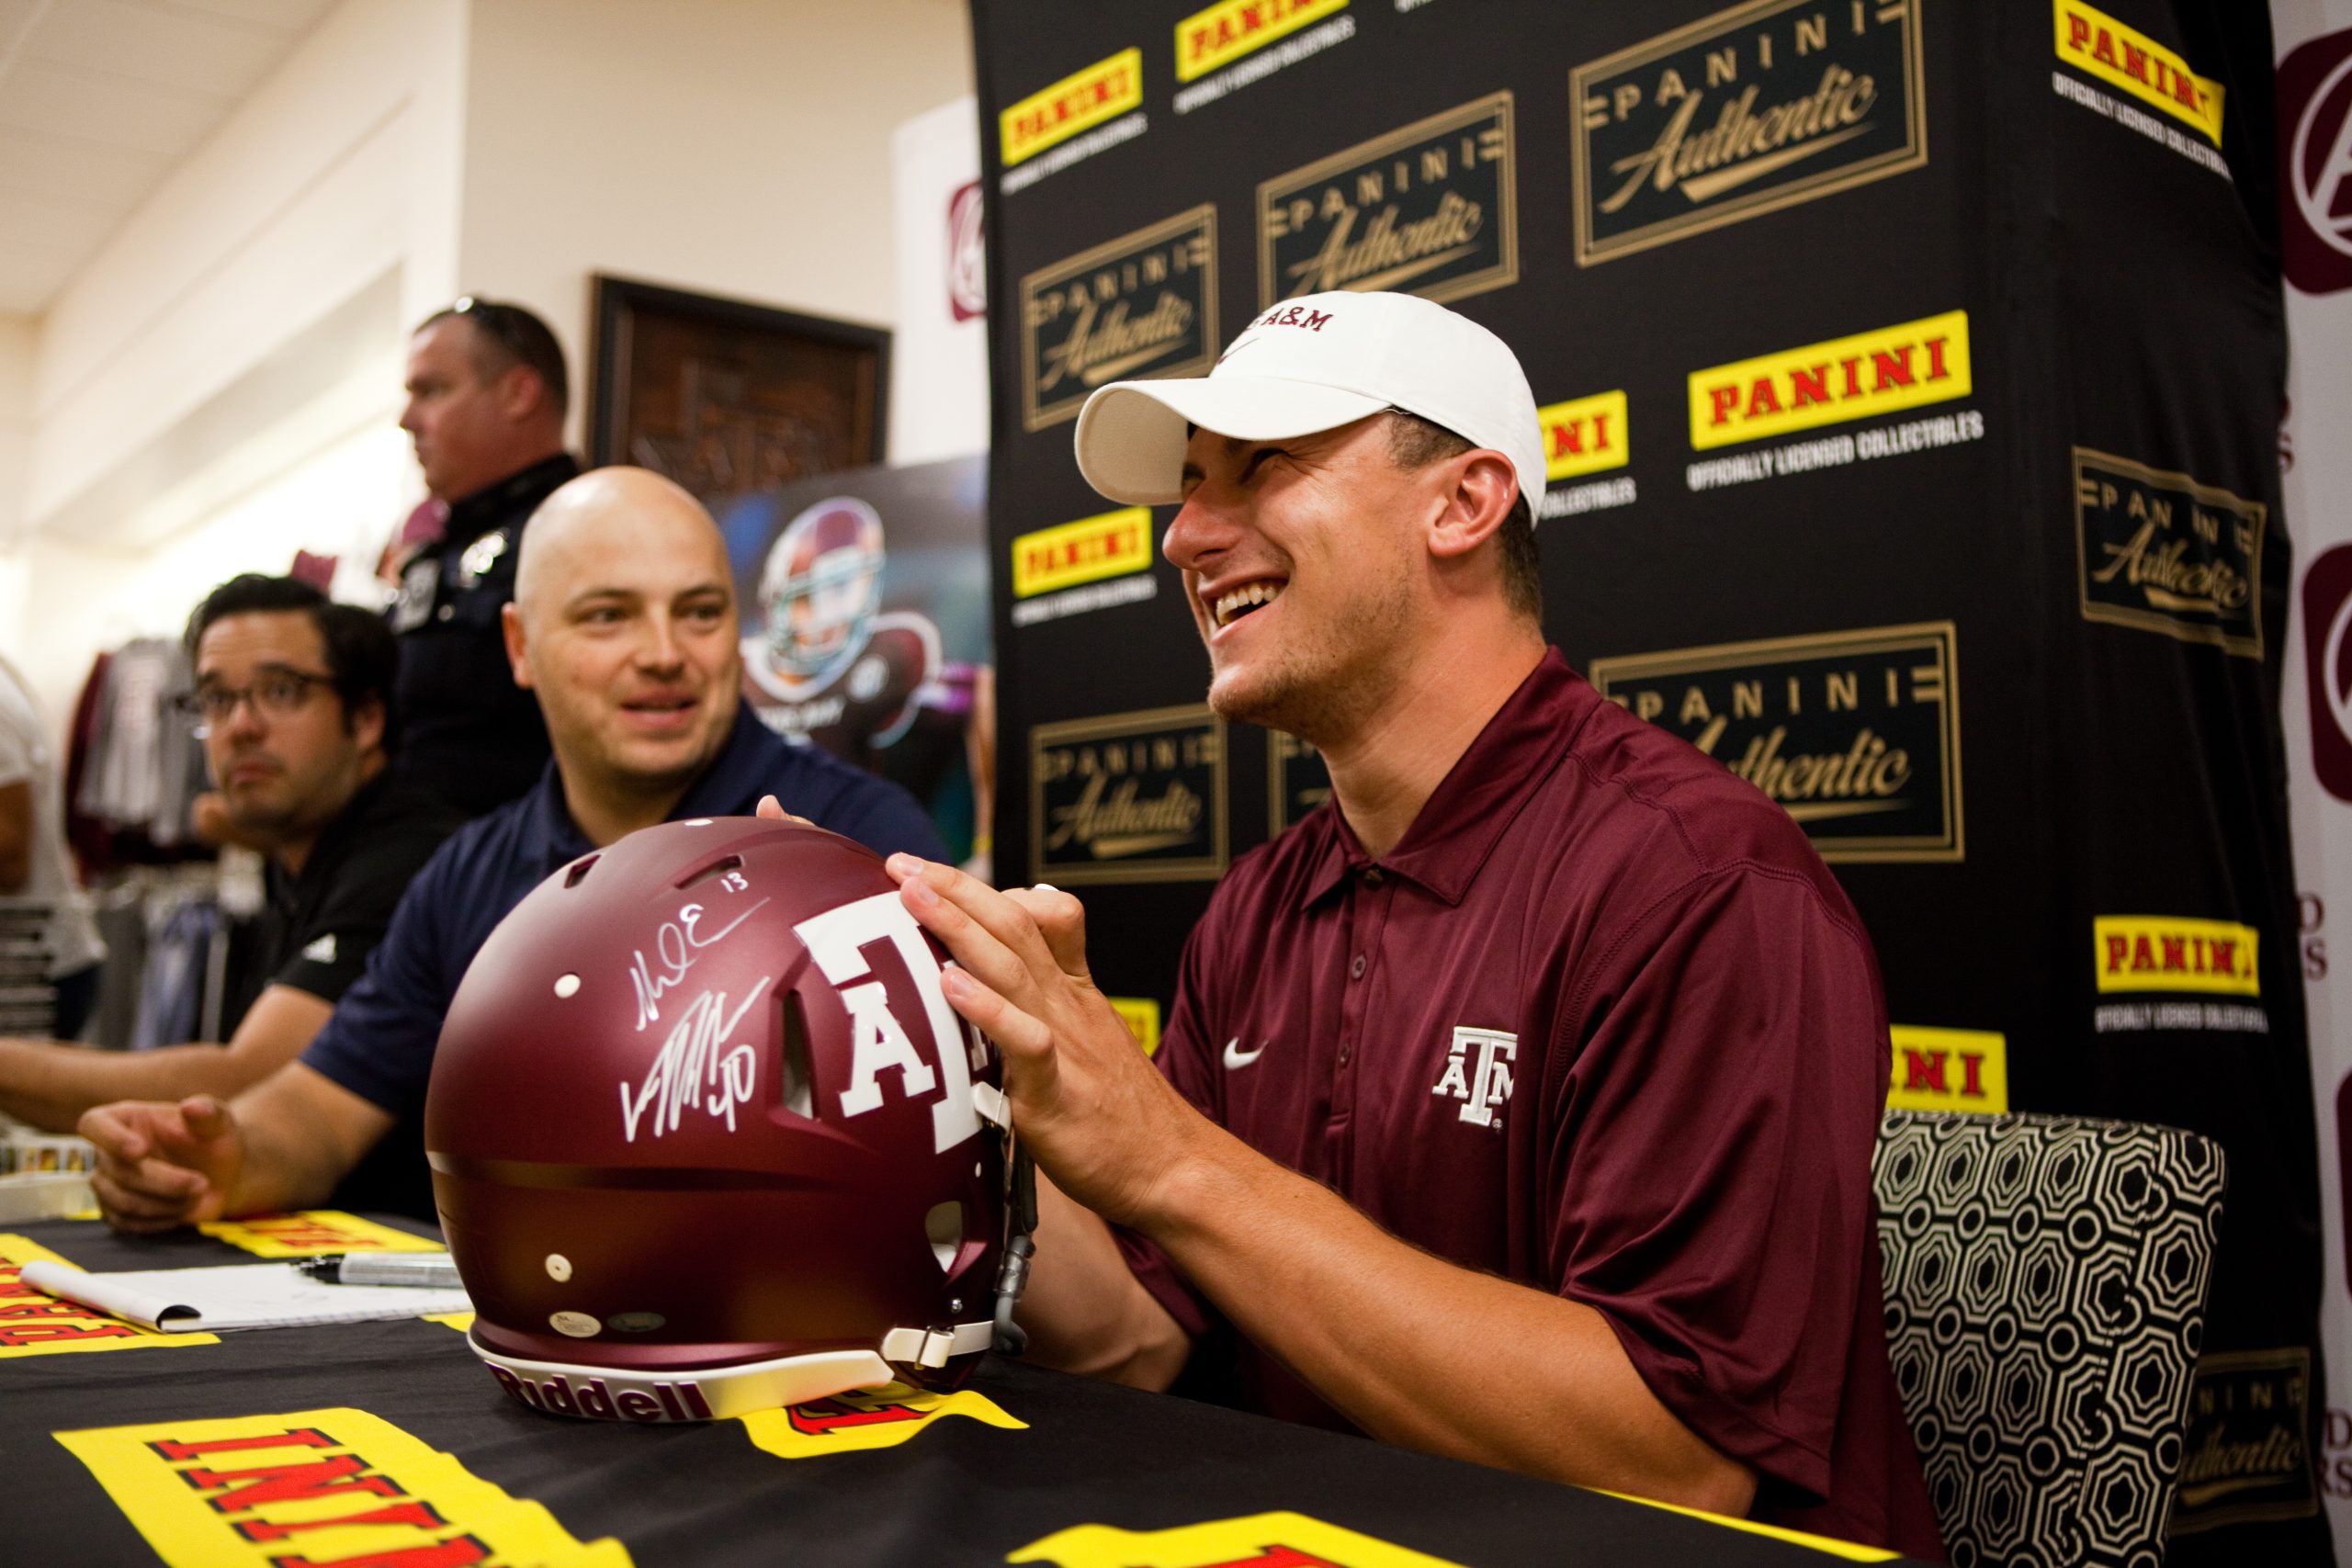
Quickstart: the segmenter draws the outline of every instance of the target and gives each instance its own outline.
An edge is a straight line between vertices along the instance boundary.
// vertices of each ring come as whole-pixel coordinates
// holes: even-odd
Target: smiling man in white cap
[[[1050,887],[997,893],[945,866],[894,856],[906,904],[955,953],[950,1001],[1003,1047],[1015,1122],[1047,1180],[1026,1322],[1044,1359],[1150,1387],[1176,1380],[1251,1408],[1489,1463],[1940,1557],[1937,1529],[1887,1363],[1869,1172],[1890,1056],[1874,960],[1857,917],[1800,829],[1767,798],[1690,746],[1600,699],[1544,641],[1531,521],[1544,469],[1534,399],[1511,351],[1480,325],[1417,297],[1335,292],[1283,302],[1257,318],[1204,379],[1115,383],[1094,393],[1077,425],[1078,463],[1098,491],[1126,503],[1181,503],[1164,536],[1209,654],[1214,707],[1314,742],[1330,769],[1332,801],[1233,866],[1187,945],[1161,1050],[1147,1064],[1087,974],[1081,907]]]

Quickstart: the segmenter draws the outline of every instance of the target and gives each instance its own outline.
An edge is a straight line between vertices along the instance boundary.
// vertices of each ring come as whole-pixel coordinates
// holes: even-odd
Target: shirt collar
[[[491,528],[513,520],[517,513],[527,513],[555,490],[581,472],[579,463],[567,452],[559,452],[450,503],[442,536],[446,542],[468,541]]]
[[[718,756],[690,786],[664,819],[672,821],[748,813],[773,770],[763,753],[769,745],[779,745],[744,704],[739,703],[733,725]],[[590,852],[594,847],[570,814],[557,764],[550,759],[536,789],[529,814],[532,843],[547,873]]]
[[[388,764],[356,789],[342,809],[315,837],[300,873],[289,877],[275,858],[265,859],[265,886],[273,903],[289,904],[304,889],[333,875],[347,840],[360,830],[367,816],[391,784],[391,770]]]
[[[1376,863],[1382,870],[1417,883],[1451,906],[1459,904],[1500,837],[1532,794],[1565,757],[1577,731],[1601,699],[1554,647],[1544,657],[1451,768],[1394,849]],[[1319,832],[1323,842],[1309,848],[1310,864],[1299,905],[1303,908],[1327,897],[1350,875],[1374,866],[1342,818],[1335,797],[1300,828]]]

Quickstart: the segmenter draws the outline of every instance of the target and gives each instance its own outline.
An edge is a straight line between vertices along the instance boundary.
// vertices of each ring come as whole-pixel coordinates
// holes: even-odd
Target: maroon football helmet
[[[976,1367],[1024,1272],[1027,1235],[1010,1235],[1011,1144],[997,1054],[944,999],[940,950],[905,911],[876,855],[845,839],[805,826],[739,818],[666,823],[577,859],[531,892],[492,932],[460,985],[442,1033],[425,1108],[425,1143],[447,1241],[478,1313],[469,1340],[508,1393],[538,1409],[650,1422],[724,1416],[896,1382],[952,1388]]]

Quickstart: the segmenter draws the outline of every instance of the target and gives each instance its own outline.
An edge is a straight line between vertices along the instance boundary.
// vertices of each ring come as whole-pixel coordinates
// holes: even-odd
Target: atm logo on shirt
[[[1444,1067],[1432,1090],[1433,1096],[1460,1100],[1459,1120],[1481,1127],[1500,1127],[1499,1109],[1508,1104],[1515,1088],[1512,1073],[1518,1044],[1515,1034],[1500,1031],[1457,1026],[1453,1031]]]
[[[457,1460],[376,1416],[352,1408],[324,1408],[278,1415],[166,1422],[55,1433],[54,1438],[86,1466],[132,1525],[169,1568],[292,1568],[298,1564],[377,1564],[386,1568],[458,1568],[491,1562],[560,1562],[580,1568],[630,1568],[626,1547],[610,1538],[584,1543],[566,1530],[544,1506],[476,1477]]]

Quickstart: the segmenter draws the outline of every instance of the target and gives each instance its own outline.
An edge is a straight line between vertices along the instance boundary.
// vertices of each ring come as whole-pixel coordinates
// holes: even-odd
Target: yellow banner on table
[[[2197,130],[2218,147],[2221,143],[2224,91],[2221,84],[2193,73],[2185,58],[2137,30],[2077,0],[2053,0],[2056,53],[2063,62],[2120,89]]]
[[[209,1223],[198,1227],[205,1235],[263,1258],[277,1258],[311,1257],[356,1252],[438,1252],[444,1250],[440,1243],[338,1211],[306,1211],[288,1213],[248,1216],[241,1220]]]
[[[71,1264],[69,1260],[22,1235],[0,1235],[0,1359],[64,1353],[218,1344],[218,1336],[208,1334],[164,1334],[130,1325],[91,1307],[55,1298],[21,1283],[21,1267],[35,1260]]]
[[[278,1415],[176,1421],[60,1432],[52,1436],[89,1469],[124,1515],[169,1568],[270,1568],[293,1562],[395,1564],[526,1563],[581,1568],[630,1568],[632,1559],[616,1539],[582,1542],[535,1500],[520,1499],[468,1472],[459,1461],[374,1415],[352,1408],[325,1408]]]
[[[1073,1526],[1021,1549],[1006,1558],[1008,1564],[1053,1563],[1061,1568],[1247,1568],[1250,1565],[1283,1564],[1293,1568],[1312,1568],[1317,1564],[1344,1564],[1346,1568],[1460,1568],[1459,1564],[1295,1512],[1279,1511],[1159,1530],[1135,1531],[1101,1524]]]
[[[908,1442],[933,1423],[946,1416],[964,1416],[1001,1429],[1026,1430],[1028,1424],[1013,1417],[984,1395],[967,1390],[942,1394],[892,1383],[875,1389],[755,1413],[740,1418],[753,1446],[782,1459],[800,1459],[897,1446]]]

